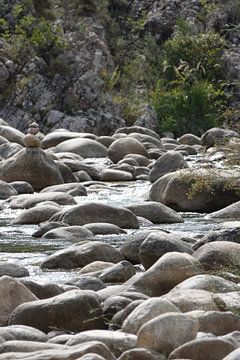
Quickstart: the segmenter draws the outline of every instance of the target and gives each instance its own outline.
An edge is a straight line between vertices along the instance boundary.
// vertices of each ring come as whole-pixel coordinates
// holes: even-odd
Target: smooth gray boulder
[[[24,210],[14,219],[12,223],[15,224],[38,224],[42,222],[44,222],[48,220],[55,214],[61,210],[60,206],[56,205],[44,205],[38,204],[40,205],[35,206],[32,208]]]
[[[11,185],[4,181],[0,180],[0,200],[4,200],[9,198],[10,197],[18,194],[17,190]]]
[[[104,323],[102,317],[102,312],[100,302],[100,297],[95,292],[86,290],[72,290],[48,299],[40,300],[23,304],[14,309],[9,320],[9,325],[19,324],[31,326],[42,331],[47,332],[54,328],[60,330],[64,329],[66,331],[81,331],[93,329],[99,329],[104,328]]]
[[[85,138],[81,138],[77,138],[64,141],[59,144],[54,148],[53,149],[54,152],[70,152],[75,153],[83,157],[84,158],[93,158],[106,157],[108,152],[108,150],[105,146],[94,140]]]
[[[113,142],[110,146],[108,150],[108,156],[112,161],[112,162],[116,163],[125,157],[126,155],[131,154],[139,154],[144,156],[148,159],[148,154],[146,149],[139,140],[133,138],[125,137],[127,138],[118,139]]]
[[[29,272],[26,267],[17,264],[4,261],[0,261],[0,277],[4,275],[16,278],[19,278],[29,276]]]
[[[41,193],[52,192],[65,192],[73,196],[87,196],[87,192],[85,187],[77,182],[75,183],[68,183],[51,186],[45,188],[41,190]]]
[[[59,268],[67,269],[84,267],[94,261],[107,261],[111,260],[112,263],[117,263],[123,260],[121,253],[115,248],[108,244],[97,241],[92,241],[90,242],[84,243],[81,245],[72,246],[68,248],[58,251],[51,255],[45,260],[42,262],[41,267],[44,268],[54,269]]]
[[[22,194],[15,196],[12,197],[7,200],[9,207],[13,209],[28,209],[33,207],[42,202],[48,201],[52,201],[60,205],[75,205],[76,203],[75,199],[70,195],[66,193],[60,192],[48,192],[46,193]]]

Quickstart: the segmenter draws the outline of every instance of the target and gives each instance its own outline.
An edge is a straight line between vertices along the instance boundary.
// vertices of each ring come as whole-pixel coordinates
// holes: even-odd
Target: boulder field
[[[53,283],[49,281],[39,282],[31,278],[28,267],[0,258],[0,360],[64,360],[169,360],[173,359],[204,360],[234,360],[240,358],[240,260],[239,187],[240,181],[239,166],[229,167],[228,141],[238,136],[235,132],[214,128],[203,134],[201,139],[192,134],[184,134],[180,139],[162,138],[152,130],[137,126],[118,129],[112,136],[100,137],[89,133],[71,132],[67,130],[55,131],[40,137],[30,132],[26,135],[6,124],[0,126],[0,209],[18,212],[11,223],[15,226],[39,225],[32,235],[33,241],[64,241],[68,244],[51,253],[47,252],[44,260],[36,264],[40,271],[74,271],[71,280]],[[184,224],[188,212],[205,213],[205,221],[217,221],[218,225],[203,236],[186,236],[176,230],[166,230],[165,223],[175,227]],[[126,190],[132,183],[147,184],[149,191],[140,198],[123,193],[123,200],[120,205],[103,198],[97,200],[91,195],[109,187],[116,193],[119,185]],[[222,144],[213,147],[220,137]]]

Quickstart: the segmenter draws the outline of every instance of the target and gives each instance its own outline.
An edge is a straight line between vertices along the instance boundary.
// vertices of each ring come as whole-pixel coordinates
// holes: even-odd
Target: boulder
[[[170,353],[175,349],[185,343],[195,339],[197,334],[199,325],[197,320],[194,319],[187,315],[175,312],[170,312],[158,316],[144,324],[139,330],[137,335],[138,341],[137,339],[138,346],[148,348],[157,351],[166,355]]]
[[[55,214],[60,211],[60,206],[56,205],[41,205],[41,204],[32,208],[24,210],[13,220],[13,224],[38,224],[42,222],[44,222],[48,220]]]
[[[155,138],[159,140],[160,140],[160,137],[158,133],[146,127],[138,126],[132,126],[128,127],[123,127],[116,130],[114,134],[128,134],[135,133],[144,134]]]
[[[85,275],[81,276],[75,280],[73,281],[75,286],[79,287],[82,290],[89,290],[98,291],[102,289],[106,288],[106,286],[99,278],[95,277],[90,275],[91,276]]]
[[[142,144],[141,142],[136,139],[127,137],[125,138],[119,139],[114,141],[110,146],[108,150],[108,157],[115,163],[122,159],[128,154],[139,154],[144,156],[148,158],[148,154],[146,149]]]
[[[30,341],[43,342],[47,342],[48,338],[46,334],[39,330],[32,327],[27,326],[23,325],[9,325],[11,326],[0,327],[0,335],[3,339],[8,340],[19,340]]]
[[[187,313],[187,314],[192,317],[198,320],[199,324],[199,331],[202,332],[209,333],[213,334],[217,336],[225,335],[234,331],[240,331],[240,320],[238,315],[234,313],[229,311],[225,312],[217,311],[203,311],[197,310]]]
[[[197,339],[187,342],[181,346],[177,348],[170,354],[168,358],[169,360],[185,358],[197,360],[206,360],[204,359],[213,360],[220,360],[225,359],[225,356],[232,352],[235,348],[234,345],[227,341],[219,339],[213,338],[200,338],[202,339]]]
[[[239,360],[240,356],[240,348],[237,349],[231,352],[226,356],[222,359],[225,360]]]
[[[153,319],[165,313],[174,312],[179,312],[179,309],[169,301],[163,299],[160,297],[158,298],[151,298],[142,302],[128,315],[122,325],[122,330],[128,333],[137,334],[139,330],[144,324]]]
[[[102,181],[129,181],[133,180],[133,178],[132,174],[126,171],[119,170],[115,169],[104,169],[100,174],[99,180]]]
[[[239,174],[233,171],[222,170],[204,169],[199,170],[193,169],[182,169],[169,174],[164,175],[153,184],[150,191],[149,197],[151,201],[157,201],[166,205],[178,211],[212,212],[220,209],[234,202],[239,199],[240,195],[237,190],[238,188]]]
[[[63,223],[57,222],[46,222],[48,223],[41,224],[37,230],[32,233],[32,237],[40,238],[41,237],[46,233],[51,230],[59,227],[68,226],[68,225]]]
[[[34,189],[33,188],[28,182],[22,181],[15,181],[10,183],[10,185],[14,187],[18,194],[30,194],[34,193]]]
[[[47,187],[41,190],[41,193],[50,192],[65,192],[73,196],[87,196],[87,192],[85,187],[81,184],[77,183],[64,183],[66,184],[61,184]]]
[[[24,139],[25,135],[20,131],[12,127],[4,125],[0,125],[0,135],[7,139],[10,142],[17,143],[23,146],[24,146]]]
[[[221,269],[225,267],[226,268],[231,269],[231,267],[238,268],[240,267],[240,245],[229,241],[214,241],[214,242],[206,244],[202,246],[192,254],[203,266],[205,270],[213,270],[217,268]]]
[[[187,168],[188,168],[188,164],[187,163],[184,159],[183,155],[177,151],[171,150],[172,151],[167,151],[167,152],[157,159],[152,168],[149,175],[149,181],[154,182],[160,178],[164,175],[175,171],[180,169]]]
[[[51,239],[55,239],[62,238],[68,241],[77,242],[87,239],[92,239],[93,237],[93,233],[89,230],[80,226],[64,226],[62,227],[58,227],[54,229],[50,230],[43,234],[43,238]]]
[[[219,219],[239,219],[240,217],[240,201],[238,201],[218,211],[208,214],[208,218]]]
[[[7,199],[12,196],[18,194],[17,190],[11,185],[4,181],[0,180],[0,200],[4,200]]]
[[[83,225],[83,227],[89,230],[95,235],[100,235],[117,234],[124,234],[127,232],[118,226],[113,224],[107,223],[90,223],[88,224]]]
[[[8,200],[8,204],[10,208],[17,209],[21,209],[23,208],[27,209],[33,207],[38,204],[42,202],[48,201],[52,201],[60,205],[74,205],[77,203],[76,202],[72,196],[68,194],[60,192],[54,192],[52,193],[49,192],[45,193],[23,194],[16,196],[14,196],[9,199]]]
[[[219,144],[222,143],[228,139],[233,137],[237,137],[239,136],[238,133],[232,130],[219,128],[211,128],[204,133],[201,138],[201,145],[205,146],[207,148],[214,146],[215,144]]]
[[[89,264],[94,261],[107,261],[111,260],[112,263],[117,263],[123,260],[122,256],[118,250],[108,244],[97,241],[93,241],[91,242],[83,243],[82,245],[74,246],[58,251],[51,255],[45,260],[42,262],[41,267],[44,268],[54,269],[59,268],[67,269],[83,267]]]
[[[102,272],[99,276],[99,277],[103,282],[112,283],[123,283],[129,279],[136,274],[136,270],[132,264],[125,260],[104,270]]]
[[[101,272],[101,271],[109,268],[113,265],[115,265],[111,262],[99,261],[94,261],[89,264],[83,267],[79,272],[80,276],[82,274],[97,273]]]
[[[143,203],[127,205],[129,206],[125,207],[127,208],[133,212],[136,216],[140,216],[145,218],[149,220],[153,223],[159,224],[166,223],[179,223],[184,221],[181,215],[176,212],[172,209],[158,202],[151,201]]]
[[[3,159],[7,159],[13,156],[19,152],[21,150],[23,150],[23,146],[19,144],[15,143],[5,143],[1,145],[0,146],[0,155]]]
[[[60,294],[64,292],[63,288],[60,286],[56,284],[52,283],[39,283],[35,281],[33,281],[29,279],[21,279],[21,283],[25,286],[39,299],[44,299],[53,297]]]
[[[120,356],[122,352],[123,352],[136,347],[137,339],[136,335],[128,334],[123,332],[106,330],[91,330],[89,331],[84,331],[79,334],[73,335],[72,338],[67,341],[66,345],[71,347],[75,345],[90,341],[99,341],[103,343],[108,346],[115,356]]]
[[[52,328],[60,330],[64,329],[66,331],[76,331],[76,332],[93,329],[100,329],[104,327],[102,316],[102,312],[100,304],[100,299],[96,292],[84,290],[72,290],[48,299],[40,300],[23,304],[17,307],[12,313],[9,322],[10,325],[18,324],[27,325],[46,332],[50,331]]]
[[[15,308],[22,303],[33,302],[39,299],[31,292],[22,284],[18,281],[8,276],[2,276],[0,279],[0,326],[7,326],[10,315]]]
[[[8,262],[0,261],[0,277],[4,275],[6,275],[10,277],[18,278],[25,277],[29,276],[29,271],[24,266],[13,263]]]
[[[91,139],[79,138],[78,136],[78,138],[67,140],[62,142],[56,146],[53,150],[55,152],[70,152],[75,153],[83,157],[84,158],[93,158],[106,157],[107,155],[107,148],[103,145],[96,141]]]
[[[199,137],[193,134],[185,134],[181,136],[178,140],[180,144],[189,145],[201,145],[201,142]]]
[[[58,217],[53,219],[55,221],[61,221],[66,223],[70,225],[84,225],[88,223],[99,222],[99,223],[106,222],[116,225],[122,228],[138,228],[139,226],[137,218],[131,211],[125,208],[115,207],[106,204],[95,202],[87,202],[63,211]]]
[[[94,134],[81,133],[77,132],[73,132],[63,129],[65,130],[60,130],[54,131],[46,135],[42,140],[42,147],[45,149],[54,147],[63,142],[67,140],[71,140],[71,139],[87,137],[91,136],[92,140],[93,139],[95,138]]]
[[[175,286],[184,280],[190,277],[200,273],[202,268],[200,262],[192,256],[188,254],[175,252],[170,252],[165,254],[158,260],[145,272],[139,276],[136,280],[132,282],[132,286],[142,292],[151,296],[160,296],[168,292]]]
[[[4,161],[0,165],[0,179],[8,182],[19,181],[25,181],[29,183],[34,189],[36,191],[40,190],[47,186],[59,184],[63,183],[63,179],[58,167],[53,160],[49,157],[39,148],[29,148],[19,151],[18,153]]]
[[[136,348],[124,352],[118,359],[119,360],[162,360],[166,360],[166,358],[164,355],[146,348]]]

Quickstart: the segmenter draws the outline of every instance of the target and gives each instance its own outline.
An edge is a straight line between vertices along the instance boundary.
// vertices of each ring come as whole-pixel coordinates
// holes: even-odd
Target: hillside
[[[134,124],[145,125],[160,132],[171,131],[177,136],[185,132],[201,133],[212,126],[226,124],[236,128],[239,122],[240,74],[239,62],[240,58],[240,0],[182,0],[61,0],[0,0],[0,116],[11,125],[23,131],[32,120],[37,121],[44,132],[50,129],[65,128],[75,131],[83,131],[108,135],[121,126]]]

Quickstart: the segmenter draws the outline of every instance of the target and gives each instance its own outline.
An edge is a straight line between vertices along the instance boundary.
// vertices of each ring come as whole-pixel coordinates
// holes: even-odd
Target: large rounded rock
[[[25,193],[29,194],[34,193],[34,189],[32,187],[28,182],[22,181],[14,181],[16,182],[11,182],[10,185],[14,187],[14,188],[17,192],[19,194],[27,194]]]
[[[95,138],[94,134],[81,133],[77,132],[73,132],[65,130],[57,130],[59,131],[55,131],[48,134],[43,138],[42,143],[43,148],[45,149],[57,146],[59,144],[65,141],[77,138],[89,137],[90,135],[93,140]]]
[[[52,201],[60,205],[74,205],[77,203],[76,202],[72,196],[66,193],[56,192],[51,193],[49,192],[47,193],[22,194],[17,196],[14,196],[9,199],[8,200],[8,204],[10,208],[17,209],[23,208],[27,209],[33,207],[38,204],[42,202],[48,201]]]
[[[163,314],[151,320],[142,326],[139,331],[137,336],[138,338],[138,346],[152,349],[164,354],[167,355],[179,346],[191,340],[195,339],[198,331],[198,321],[184,314],[169,312],[171,313]]]
[[[187,314],[192,317],[198,320],[199,324],[199,332],[211,333],[217,336],[225,335],[234,331],[240,331],[240,319],[238,315],[230,311],[226,312],[216,311],[203,311],[197,310],[187,313]]]
[[[23,146],[24,146],[24,139],[25,135],[20,131],[12,127],[4,125],[0,125],[0,135],[7,139],[10,142],[17,143]]]
[[[139,154],[144,156],[148,158],[148,154],[146,149],[142,144],[141,142],[136,139],[127,137],[125,138],[119,139],[114,141],[110,146],[108,150],[108,157],[115,163],[122,159],[128,154]]]
[[[193,134],[185,134],[181,136],[178,140],[180,144],[189,145],[201,145],[201,143],[200,138]]]
[[[240,245],[232,242],[224,241],[214,241],[214,242],[206,244],[202,246],[192,254],[203,266],[207,270],[212,270],[218,268],[223,268],[223,267],[232,269],[230,267],[239,268],[240,266]]]
[[[0,279],[0,326],[4,326],[8,324],[9,317],[13,310],[20,304],[34,301],[38,300],[36,296],[31,292],[22,284],[14,279],[8,276],[2,276]]]
[[[99,277],[103,282],[112,283],[122,283],[126,281],[134,275],[135,275],[136,271],[133,265],[127,261],[121,261],[121,262],[106,269],[102,271],[102,272],[99,276]]]
[[[7,159],[11,157],[17,153],[21,150],[23,150],[23,146],[19,145],[21,144],[13,143],[5,143],[1,145],[0,146],[0,155],[3,159]]]
[[[90,341],[100,341],[109,347],[109,348],[116,356],[120,356],[121,353],[130,349],[136,347],[137,339],[135,335],[125,333],[117,331],[101,330],[93,330],[91,331],[83,331],[82,333],[74,335],[71,339],[67,341],[66,345],[71,346],[84,343]]]
[[[61,227],[58,227],[54,229],[47,231],[44,235],[43,233],[43,238],[52,239],[64,238],[65,240],[74,242],[78,242],[87,239],[92,239],[93,237],[93,233],[89,230],[81,226],[66,226]]]
[[[208,215],[208,218],[219,219],[239,219],[240,217],[240,201],[238,201],[218,211],[212,213]]]
[[[118,359],[119,360],[162,360],[166,360],[166,358],[164,355],[146,348],[135,348],[137,349],[132,349],[124,352]]]
[[[21,283],[25,285],[38,299],[44,299],[53,297],[60,294],[64,292],[63,288],[60,286],[56,284],[52,283],[39,283],[35,281],[33,281],[28,278],[29,279],[21,279]]]
[[[56,204],[57,205],[39,205],[29,209],[22,211],[20,215],[15,219],[13,221],[14,224],[40,224],[38,223],[44,222],[48,220],[55,214],[60,211],[60,207]]]
[[[135,133],[144,134],[155,138],[159,140],[160,140],[160,137],[158,133],[146,127],[138,126],[131,126],[129,127],[124,127],[120,128],[115,131],[115,134],[128,134]]]
[[[165,300],[161,298],[151,298],[144,301],[133,310],[125,320],[123,323],[122,328],[123,331],[128,333],[137,334],[138,330],[140,329],[142,325],[162,314],[170,312],[179,312],[178,308],[169,301]]]
[[[62,329],[70,331],[80,331],[103,328],[104,324],[102,317],[102,312],[100,302],[100,298],[93,291],[77,290],[72,290],[48,299],[40,300],[20,305],[12,312],[9,322],[10,325],[18,324],[27,325],[46,332],[50,331],[52,328],[62,330]]]
[[[132,284],[134,287],[151,296],[160,296],[169,291],[175,286],[184,280],[194,275],[198,274],[201,270],[201,266],[200,262],[190,255],[183,253],[171,252],[165,254],[158,260],[145,272],[138,277]]]
[[[29,271],[24,266],[13,263],[5,262],[0,261],[0,276],[6,275],[11,277],[18,278],[29,276]]]
[[[18,194],[15,188],[11,185],[4,181],[1,181],[0,179],[0,200],[6,199],[14,195],[16,195]]]
[[[172,291],[178,290],[199,289],[209,291],[215,293],[219,292],[223,292],[240,291],[240,285],[228,280],[223,279],[222,277],[208,274],[202,274],[194,276],[190,278],[185,280],[176,286]]]
[[[23,325],[9,325],[11,326],[0,327],[0,335],[3,339],[8,340],[17,340],[43,342],[47,342],[48,338],[46,334],[39,330],[32,327],[27,326]]]
[[[182,216],[172,209],[158,202],[151,201],[143,203],[128,205],[127,208],[133,212],[136,216],[140,216],[145,218],[149,220],[153,223],[159,224],[164,223],[179,223],[184,221],[182,217]]]
[[[152,168],[149,175],[149,181],[154,182],[158,179],[164,175],[175,171],[179,169],[186,168],[188,168],[188,165],[183,156],[180,152],[175,151],[171,150],[173,151],[169,151],[161,156],[161,157],[157,159]]]
[[[75,246],[58,251],[50,256],[42,262],[41,267],[44,268],[54,269],[59,268],[63,268],[67,269],[83,267],[89,264],[94,261],[107,261],[111,260],[112,263],[117,263],[123,260],[123,258],[119,251],[115,249],[115,248],[108,244],[96,241],[91,241],[78,246]]]
[[[83,157],[84,158],[93,158],[106,157],[107,155],[107,148],[103,145],[96,141],[91,139],[78,138],[74,138],[76,139],[67,140],[59,144],[54,148],[54,152],[70,152],[75,153]]]
[[[192,254],[191,246],[175,236],[171,234],[167,234],[159,232],[149,234],[146,239],[142,243],[139,250],[139,258],[145,269],[147,269],[153,265],[159,258],[165,254],[171,252],[178,252]]]
[[[133,180],[133,178],[132,174],[126,171],[119,170],[115,169],[104,169],[100,174],[100,180],[103,181],[129,181]]]
[[[0,179],[8,182],[19,181],[25,181],[32,185],[35,190],[40,190],[47,186],[59,184],[63,183],[63,179],[59,169],[53,160],[49,157],[39,148],[28,148],[20,151],[16,154],[10,158],[2,162],[0,166]]]
[[[227,355],[235,349],[234,345],[227,341],[219,339],[213,338],[200,338],[202,339],[197,339],[190,341],[174,350],[169,356],[169,360],[185,358],[187,359],[202,360],[222,360]]]
[[[208,148],[213,146],[218,143],[223,142],[227,139],[231,138],[232,137],[237,137],[239,136],[238,133],[232,130],[219,128],[211,128],[204,133],[201,138],[201,143],[202,145],[207,147]]]
[[[138,228],[139,226],[137,218],[130,210],[123,208],[110,206],[102,203],[92,202],[86,202],[88,203],[81,204],[66,210],[62,212],[58,219],[53,220],[59,220],[70,225],[84,225],[88,223],[99,222],[99,223],[106,222],[111,223],[118,226],[122,228]]]
[[[233,171],[211,170],[206,169],[196,170],[183,169],[163,176],[152,185],[149,197],[151,201],[158,201],[176,210],[181,211],[212,212],[220,209],[234,202],[240,198],[240,194],[237,190],[238,188],[239,174]]]
[[[45,188],[41,190],[41,193],[50,192],[65,192],[73,196],[87,196],[87,192],[85,187],[81,184],[77,183],[73,182],[75,183],[68,183],[51,186]]]

